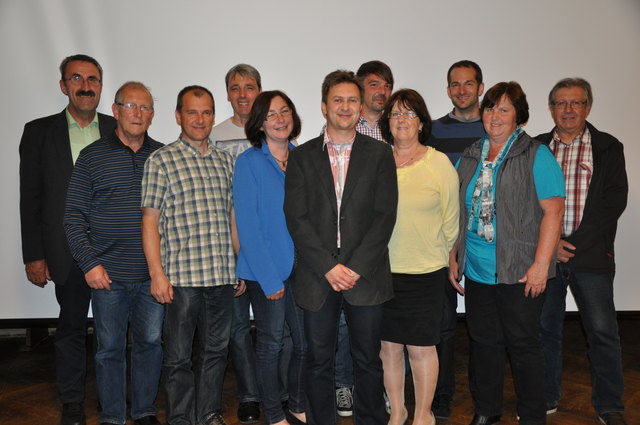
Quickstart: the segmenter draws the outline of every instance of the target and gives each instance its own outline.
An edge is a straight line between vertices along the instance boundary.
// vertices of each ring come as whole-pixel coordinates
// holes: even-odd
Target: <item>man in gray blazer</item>
[[[363,87],[351,71],[334,71],[325,77],[322,88],[322,111],[327,121],[326,131],[320,136],[294,149],[289,157],[285,186],[285,210],[288,226],[299,254],[295,288],[295,300],[305,311],[305,330],[308,346],[306,375],[308,404],[307,422],[314,425],[335,425],[334,363],[339,311],[344,308],[348,326],[356,381],[354,421],[356,425],[382,425],[386,423],[383,396],[383,373],[379,356],[382,303],[393,297],[387,245],[395,223],[398,193],[395,162],[389,145],[358,133],[355,129],[361,112]]]
[[[20,145],[20,207],[23,259],[28,280],[35,285],[43,288],[49,280],[55,281],[55,293],[60,309],[55,338],[56,368],[59,395],[63,408],[61,425],[85,425],[84,402],[84,382],[86,371],[86,338],[87,316],[91,293],[84,278],[84,274],[74,262],[69,249],[63,226],[63,220],[67,188],[75,161],[81,149],[104,135],[112,133],[115,127],[115,120],[110,116],[97,113],[102,87],[102,69],[95,59],[86,55],[73,55],[64,59],[60,66],[61,78],[59,83],[61,90],[69,99],[68,105],[62,112],[32,121],[25,125]]]

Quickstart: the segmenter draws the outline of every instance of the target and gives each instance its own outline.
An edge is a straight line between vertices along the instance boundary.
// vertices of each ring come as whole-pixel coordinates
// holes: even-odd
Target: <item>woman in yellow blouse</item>
[[[435,345],[439,342],[444,290],[447,280],[446,270],[450,251],[458,234],[458,176],[447,156],[431,147],[426,146],[432,123],[423,98],[415,90],[403,89],[393,94],[386,105],[381,122],[382,134],[393,146],[396,163],[399,194],[397,221],[389,245],[391,268],[393,274],[394,298],[383,305],[383,320],[381,358],[383,362],[385,388],[391,404],[390,425],[403,425],[408,416],[404,401],[404,380],[405,372],[404,347],[407,346],[413,377],[416,403],[413,425],[431,425],[436,423],[431,408],[438,372],[438,359]]]

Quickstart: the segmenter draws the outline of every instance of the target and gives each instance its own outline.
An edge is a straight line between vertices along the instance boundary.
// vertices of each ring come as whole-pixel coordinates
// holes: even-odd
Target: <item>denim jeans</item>
[[[291,411],[299,413],[305,412],[304,373],[306,347],[304,342],[303,317],[302,310],[295,305],[293,294],[294,283],[292,279],[285,282],[285,297],[279,300],[268,300],[258,282],[247,281],[247,289],[251,295],[257,333],[256,348],[257,365],[256,369],[260,394],[262,400],[266,424],[272,424],[282,421],[285,417],[281,403],[281,395],[283,383],[279,376],[279,360],[283,352],[283,341],[286,332],[290,332],[294,347],[293,354],[288,370],[288,406]]]
[[[510,356],[514,386],[517,396],[517,413],[520,418],[520,424],[546,424],[546,409],[544,397],[544,358],[540,341],[540,316],[545,296],[544,293],[535,298],[524,296],[525,283],[491,285],[476,282],[466,277],[465,292],[465,305],[468,330],[471,341],[470,350],[470,361],[474,371],[473,378],[475,382],[470,386],[475,408],[475,413],[486,416],[498,415],[502,413],[504,374],[507,352]]]
[[[249,293],[233,298],[231,331],[230,336],[230,355],[233,363],[237,385],[237,395],[240,402],[260,402],[259,392],[256,374],[256,358],[250,331],[250,313],[251,297]]]
[[[335,369],[335,387],[353,387],[353,366],[350,352],[349,341],[349,334],[344,313],[341,311],[338,328],[336,360]]]
[[[623,377],[621,357],[621,350],[616,313],[613,296],[613,283],[614,273],[596,273],[574,272],[566,263],[558,263],[556,269],[556,278],[549,280],[546,291],[547,295],[541,318],[541,334],[546,362],[545,393],[547,404],[557,405],[561,396],[562,360],[562,344],[567,286],[570,288],[579,310],[588,345],[588,355],[591,363],[592,381],[592,403],[599,415],[610,412],[621,412],[625,409],[622,401],[623,387]]]
[[[221,411],[222,405],[222,386],[227,359],[234,290],[232,284],[212,287],[174,287],[174,300],[167,307],[164,329],[164,364],[167,413],[167,422],[171,425],[193,425],[203,420],[208,414]],[[196,363],[192,366],[191,359],[194,334],[196,338]]]
[[[340,313],[343,308],[349,331],[350,347],[354,372],[354,405],[353,424],[358,425],[383,425],[387,423],[387,417],[384,408],[382,363],[380,357],[380,337],[382,317],[382,305],[362,306],[355,306],[345,302],[341,293],[330,291],[322,307],[317,311],[304,310],[304,320],[305,334],[308,346],[306,374],[307,414],[307,423],[311,425],[336,425],[335,360],[337,333]]]
[[[111,290],[92,290],[94,322],[97,345],[95,357],[96,383],[101,408],[100,415],[100,422],[126,424],[126,362],[127,330],[130,325],[132,339],[131,358],[131,418],[135,420],[147,416],[156,414],[154,403],[157,393],[162,364],[162,330],[165,308],[150,295],[150,280],[138,283],[111,283]]]

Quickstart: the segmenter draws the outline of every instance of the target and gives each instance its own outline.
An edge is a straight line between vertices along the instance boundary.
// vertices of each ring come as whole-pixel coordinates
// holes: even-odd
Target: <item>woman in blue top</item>
[[[460,234],[456,246],[451,250],[449,278],[454,287],[462,294],[466,294],[465,304],[467,324],[471,341],[470,367],[473,372],[471,386],[475,415],[470,425],[488,425],[499,421],[502,413],[502,400],[505,360],[508,351],[511,360],[513,380],[518,398],[517,408],[520,424],[546,424],[546,410],[544,391],[544,360],[539,335],[539,321],[547,279],[554,276],[556,247],[559,240],[565,193],[562,171],[548,148],[528,136],[519,126],[527,122],[529,116],[526,96],[517,82],[501,82],[489,89],[480,106],[486,135],[465,150],[457,166],[460,179]],[[458,281],[464,272],[465,290]]]
[[[237,276],[246,281],[247,291],[251,299],[257,332],[256,353],[256,371],[267,424],[293,424],[306,422],[303,384],[303,373],[305,350],[301,309],[295,305],[293,294],[294,245],[288,231],[283,210],[285,174],[289,152],[294,146],[289,142],[299,135],[301,127],[300,119],[291,100],[282,91],[265,91],[255,99],[250,116],[245,126],[246,135],[252,146],[237,158],[234,174],[233,189],[235,211],[240,244],[240,249],[237,262]],[[293,343],[293,354],[288,370],[289,411],[285,417],[281,403],[281,389],[279,384],[278,363],[287,321]]]

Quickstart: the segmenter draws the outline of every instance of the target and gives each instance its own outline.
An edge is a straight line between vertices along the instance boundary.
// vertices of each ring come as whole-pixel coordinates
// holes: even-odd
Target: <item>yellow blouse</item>
[[[457,173],[447,156],[430,146],[424,156],[411,165],[397,169],[398,187],[399,193],[397,219],[389,245],[391,269],[395,273],[418,274],[433,272],[448,265],[449,252],[457,237],[459,229],[459,205],[458,200],[459,182]]]

